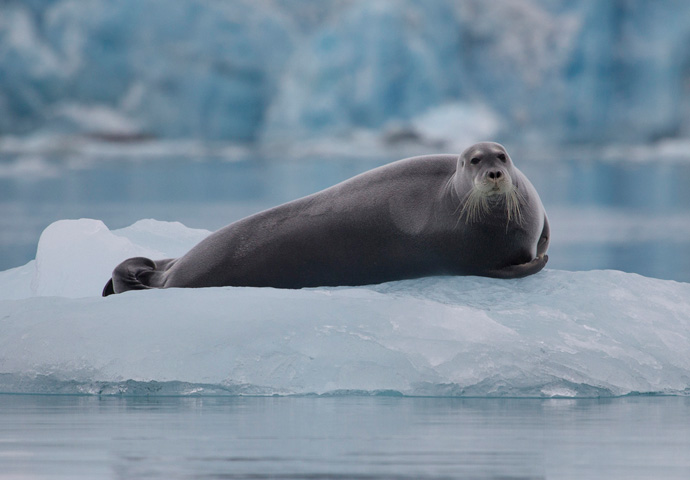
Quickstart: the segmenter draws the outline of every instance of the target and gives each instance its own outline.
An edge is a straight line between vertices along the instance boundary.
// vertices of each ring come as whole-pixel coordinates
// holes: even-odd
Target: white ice
[[[548,269],[526,279],[505,281],[474,277],[434,277],[372,286],[291,290],[252,288],[173,289],[130,292],[105,298],[98,296],[113,267],[124,258],[141,254],[161,259],[180,255],[210,232],[189,229],[180,224],[143,220],[125,229],[110,231],[101,221],[81,219],[56,222],[43,231],[35,260],[20,268],[0,272],[0,392],[154,394],[353,394],[457,395],[482,396],[601,396],[646,393],[687,394],[690,390],[690,285],[613,271],[568,272]]]

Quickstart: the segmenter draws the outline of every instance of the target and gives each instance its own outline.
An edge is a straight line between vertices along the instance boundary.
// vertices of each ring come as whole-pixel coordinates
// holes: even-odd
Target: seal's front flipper
[[[485,276],[496,278],[509,279],[526,277],[527,276],[537,273],[543,269],[548,261],[548,255],[542,255],[527,263],[516,265],[512,265],[502,269],[492,270],[486,273]]]
[[[538,242],[537,249],[537,257],[543,256],[546,252],[548,248],[550,240],[550,228],[549,224],[548,219],[545,214],[544,219],[544,226]]]

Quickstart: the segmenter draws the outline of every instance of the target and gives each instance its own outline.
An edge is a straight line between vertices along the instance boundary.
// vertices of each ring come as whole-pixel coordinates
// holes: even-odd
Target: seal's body
[[[518,278],[535,273],[544,268],[549,239],[548,220],[537,192],[528,180],[513,164],[503,147],[494,143],[480,143],[469,148],[461,155],[431,155],[405,159],[366,172],[320,192],[250,216],[216,231],[180,258],[155,261],[140,257],[127,260],[118,266],[104,290],[104,295],[135,289],[181,287],[241,286],[266,286],[282,288],[370,284],[433,275],[477,275],[504,278]]]

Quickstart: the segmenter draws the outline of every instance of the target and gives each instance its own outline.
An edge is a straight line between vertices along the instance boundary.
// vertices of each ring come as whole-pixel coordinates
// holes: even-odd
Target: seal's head
[[[467,223],[479,222],[486,214],[497,208],[505,211],[508,221],[521,221],[520,208],[520,196],[515,179],[513,163],[504,147],[498,143],[488,142],[483,142],[471,146],[462,153],[458,160],[456,176],[466,184],[471,183],[469,190],[462,189],[469,192],[461,199],[462,203],[461,216],[464,216]]]
[[[506,195],[513,187],[511,172],[513,168],[512,162],[504,147],[498,143],[484,142],[473,145],[465,150],[460,157],[458,168],[462,169],[465,176],[471,178],[474,187],[486,196],[499,195]]]

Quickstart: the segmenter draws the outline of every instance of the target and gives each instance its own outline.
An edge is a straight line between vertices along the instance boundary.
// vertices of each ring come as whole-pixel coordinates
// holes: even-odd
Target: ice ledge
[[[506,281],[472,277],[435,277],[366,287],[309,289],[293,291],[264,288],[222,288],[133,292],[106,298],[82,298],[38,297],[0,302],[0,391],[72,393],[144,393],[153,381],[166,385],[163,392],[182,394],[323,394],[331,392],[395,392],[407,395],[494,396],[603,396],[642,393],[687,394],[690,381],[690,284],[659,280],[613,271],[572,272],[548,270],[522,280]],[[129,385],[124,391],[116,386]]]
[[[371,286],[292,290],[261,288],[170,289],[133,292],[102,298],[100,292],[114,265],[130,256],[147,255],[159,258],[179,256],[209,233],[176,223],[143,220],[127,228],[111,231],[99,220],[62,220],[49,226],[40,238],[36,260],[20,268],[0,272],[0,392],[116,394],[376,394],[390,392],[407,395],[456,396],[604,396],[637,393],[687,394],[690,386],[690,285],[615,271],[574,272],[550,270],[519,280],[499,280],[476,277],[433,277]]]

